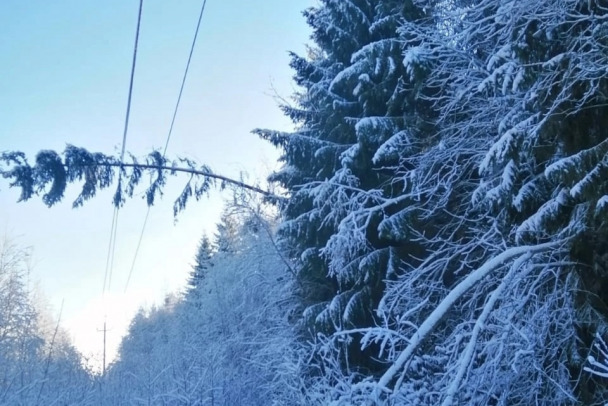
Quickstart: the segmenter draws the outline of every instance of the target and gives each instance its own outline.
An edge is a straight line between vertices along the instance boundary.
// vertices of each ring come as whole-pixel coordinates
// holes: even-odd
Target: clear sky
[[[33,156],[38,149],[63,149],[68,143],[107,153],[117,152],[121,143],[138,6],[138,0],[59,0],[1,0],[0,11],[0,150],[22,150]],[[0,180],[0,229],[34,250],[32,280],[38,283],[56,315],[63,300],[62,325],[69,329],[79,350],[99,361],[103,336],[98,332],[107,311],[109,352],[113,352],[135,309],[158,302],[168,293],[180,289],[185,283],[199,238],[204,231],[212,234],[220,211],[222,198],[218,194],[194,204],[174,222],[171,205],[184,183],[178,178],[173,178],[162,202],[153,208],[128,291],[123,293],[146,210],[145,201],[135,198],[120,211],[115,264],[107,306],[100,304],[112,215],[111,192],[103,193],[80,209],[73,210],[69,199],[48,210],[39,199],[17,205],[18,192]],[[313,0],[208,0],[182,101],[167,156],[188,156],[211,166],[217,172],[237,177],[241,170],[261,179],[276,166],[277,152],[249,132],[255,127],[290,129],[290,123],[282,115],[273,96],[274,89],[285,98],[293,92],[287,50],[303,53],[310,34],[301,13]],[[145,0],[142,20],[127,150],[139,156],[164,145],[202,0]],[[76,196],[73,188],[67,195]]]

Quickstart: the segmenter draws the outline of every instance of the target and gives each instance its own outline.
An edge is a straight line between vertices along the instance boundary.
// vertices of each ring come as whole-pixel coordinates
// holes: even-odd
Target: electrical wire
[[[121,164],[123,162],[125,153],[132,98],[134,80],[138,45],[143,5],[143,0],[140,0],[138,13],[137,24],[131,69],[128,95],[122,143],[120,159]],[[110,240],[108,248],[108,253],[106,259],[106,265],[104,277],[104,284],[102,294],[103,296],[110,289],[113,270],[113,265],[116,246],[116,237],[119,217],[118,214],[118,207],[115,206],[114,211],[110,235]],[[122,170],[119,170],[119,180],[118,184],[120,188],[120,181],[122,174]]]
[[[140,0],[139,7],[137,24],[132,63],[128,96],[127,105],[123,135],[123,139],[120,158],[121,162],[124,160],[124,156],[125,152],[128,129],[129,122],[133,88],[138,46],[139,36],[141,23],[141,19],[143,6],[143,0]]]
[[[190,50],[189,55],[182,79],[180,89],[174,110],[170,126],[163,151],[163,158],[165,157],[172,134],[175,122],[179,108],[189,69],[199,32],[203,16],[205,11],[207,0],[203,0],[196,28]],[[134,255],[131,266],[125,286],[124,291],[126,293],[133,273],[141,245],[145,232],[151,208],[152,207],[148,206],[145,218],[143,223],[138,242]]]
[[[127,280],[125,286],[124,291],[126,294],[133,272],[141,245],[150,213],[150,206],[148,206],[146,214],[144,220],[141,232],[139,237],[137,246],[134,255],[131,265]]]
[[[171,123],[164,148],[163,153],[163,157],[165,156],[172,133],[175,121],[181,100],[182,95],[186,81],[193,53],[196,43],[202,19],[206,6],[207,0],[204,0],[202,5],[197,24],[195,32],[191,46],[189,55],[188,59],[184,73],[178,97],[174,111]]]
[[[115,234],[115,225],[117,217],[117,211],[115,207],[113,211],[112,222],[110,231],[110,235],[106,259],[106,263],[104,275],[104,279],[102,291],[102,295],[105,295],[106,290],[108,286],[108,276],[110,264],[112,262],[111,258],[113,250],[112,250]]]

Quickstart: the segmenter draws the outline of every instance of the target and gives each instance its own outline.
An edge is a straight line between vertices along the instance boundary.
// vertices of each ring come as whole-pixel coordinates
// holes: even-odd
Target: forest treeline
[[[133,388],[131,404],[472,405],[591,405],[608,403],[605,339],[608,313],[608,2],[601,0],[323,0],[303,13],[313,33],[307,55],[291,55],[297,92],[280,107],[296,126],[292,133],[258,128],[253,132],[282,150],[282,168],[268,178],[285,194],[265,193],[267,202],[279,211],[276,219],[265,218],[262,211],[237,221],[238,241],[228,248],[209,242],[208,266],[184,296],[136,319],[107,378]],[[176,202],[176,212],[184,208],[191,196],[199,197],[217,182],[210,169],[184,160],[171,162],[157,153],[128,165],[112,157],[69,146],[64,154],[43,150],[31,166],[21,153],[4,153],[2,175],[22,190],[23,200],[41,194],[49,206],[61,199],[67,183],[85,180],[79,204],[120,177],[115,203],[121,205],[149,170],[155,176],[146,193],[150,205],[167,179],[164,169],[185,166],[195,173]]]
[[[91,372],[83,367],[81,356],[71,343],[68,335],[50,315],[44,304],[44,300],[32,286],[30,278],[31,262],[31,250],[22,246],[15,240],[5,235],[0,241],[0,405],[39,405],[64,404],[68,405],[93,404]]]

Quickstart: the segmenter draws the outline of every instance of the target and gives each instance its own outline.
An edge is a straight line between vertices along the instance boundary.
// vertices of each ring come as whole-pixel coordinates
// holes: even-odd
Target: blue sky
[[[112,154],[121,144],[138,4],[137,0],[84,1],[2,0],[0,10],[0,150],[22,150],[32,155],[40,149],[62,149],[68,143]],[[241,170],[262,178],[276,166],[277,151],[249,133],[255,127],[290,129],[290,122],[280,114],[272,89],[287,98],[293,91],[287,50],[304,53],[309,33],[300,11],[313,4],[312,0],[268,0],[253,2],[242,0],[208,0],[188,79],[167,155],[188,156],[211,166],[217,172],[237,177]],[[94,330],[103,324],[100,302],[112,214],[111,192],[103,193],[80,209],[72,210],[70,199],[49,210],[38,200],[16,204],[18,193],[0,182],[0,228],[22,244],[34,247],[32,280],[37,282],[56,313],[64,300],[62,319],[84,353],[99,358],[102,337]],[[153,208],[134,274],[126,297],[123,291],[146,209],[143,200],[130,201],[120,213],[116,256],[108,311],[109,339],[115,347],[133,311],[142,304],[151,304],[184,285],[198,240],[204,231],[212,233],[220,211],[222,198],[217,194],[192,206],[174,222],[171,205],[184,183],[175,177],[166,192],[164,201]],[[139,156],[164,145],[202,0],[163,1],[145,0],[142,20],[127,150]],[[77,194],[72,188],[67,197]]]

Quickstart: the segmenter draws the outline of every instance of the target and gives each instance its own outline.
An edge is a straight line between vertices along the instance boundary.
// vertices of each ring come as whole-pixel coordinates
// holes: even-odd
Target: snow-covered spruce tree
[[[404,162],[401,153],[424,150],[433,133],[435,112],[427,100],[434,90],[422,87],[421,82],[428,70],[420,59],[403,64],[404,37],[412,48],[419,47],[416,32],[401,35],[397,30],[404,21],[416,21],[420,24],[431,24],[423,10],[410,1],[324,1],[317,7],[306,12],[315,43],[307,58],[294,55],[292,61],[296,83],[303,89],[295,98],[296,106],[283,106],[285,112],[299,128],[293,133],[279,133],[267,130],[256,130],[258,134],[283,150],[284,168],[270,177],[291,192],[284,213],[286,219],[281,227],[282,241],[292,249],[291,254],[298,264],[298,276],[302,284],[303,324],[318,342],[315,372],[331,386],[337,386],[341,375],[353,377],[355,381],[383,372],[385,367],[377,352],[382,345],[376,340],[361,341],[364,331],[358,330],[378,324],[374,312],[381,300],[386,280],[394,277],[402,257],[424,257],[424,247],[406,235],[405,213],[399,222],[385,221],[415,202],[408,177],[414,162]],[[328,350],[334,358],[330,365],[322,365],[328,358]]]
[[[431,98],[438,111],[439,143],[425,151],[415,168],[414,188],[433,184],[432,164],[466,173],[472,164],[480,170],[456,184],[443,177],[441,187],[460,196],[440,207],[449,214],[444,232],[433,237],[418,235],[433,254],[389,286],[379,309],[386,325],[393,328],[396,339],[386,347],[395,349],[389,370],[375,383],[373,397],[397,404],[597,404],[607,401],[605,389],[582,371],[594,329],[605,329],[605,304],[601,294],[605,225],[602,202],[607,186],[603,176],[606,138],[605,125],[606,48],[603,17],[608,10],[599,2],[577,1],[491,1],[439,2],[432,11],[438,20],[438,29],[404,24],[403,32],[419,32],[425,46],[415,54],[405,49],[405,62],[417,57],[433,59],[426,86],[443,90]],[[443,273],[444,287],[437,285],[437,276]],[[388,340],[389,334],[381,331],[375,337]],[[442,191],[421,187],[438,197]],[[363,393],[367,389],[361,384],[357,389]]]
[[[366,107],[340,87],[354,77],[357,86],[368,78],[334,55],[354,41],[334,45],[321,41],[324,33],[340,29],[340,39],[360,32],[357,24],[341,25],[352,2],[324,2],[311,20],[319,48],[307,59],[294,58],[297,82],[305,89],[298,99],[299,107],[284,109],[301,127],[294,135],[258,131],[284,149],[285,168],[275,176],[292,194],[283,233],[301,262],[301,276],[314,275],[306,314],[316,321],[317,332],[334,333],[321,339],[316,351],[325,359],[340,349],[339,339],[352,343],[348,352],[323,371],[334,391],[328,397],[348,405],[369,400],[399,404],[562,404],[599,401],[604,396],[600,386],[589,384],[581,372],[590,335],[584,331],[600,321],[597,308],[589,305],[602,285],[601,260],[604,218],[601,213],[605,184],[601,175],[605,157],[603,125],[605,46],[603,32],[603,6],[595,2],[502,2],[490,1],[426,3],[420,18],[402,18],[403,68],[401,94],[407,94],[407,78],[415,84],[414,102],[403,106],[404,126],[371,154],[357,131]],[[375,328],[362,329],[347,318],[359,290],[374,286],[374,277],[362,271],[369,263],[387,285],[379,302]],[[378,380],[360,366],[365,362],[352,356],[357,346],[380,343],[376,356],[388,364]],[[388,242],[389,266],[365,260],[381,252],[375,242]],[[362,151],[372,156],[372,165],[361,165]],[[384,141],[382,126],[369,132]],[[368,377],[357,383],[356,372],[362,372]],[[382,213],[381,222],[374,223],[373,213]],[[579,244],[591,235],[594,245]],[[419,118],[408,128],[408,117]],[[354,51],[350,62],[357,67]],[[374,295],[367,305],[374,308]],[[584,271],[595,266],[595,274]]]
[[[220,221],[217,225],[217,230],[214,236],[214,244],[218,251],[229,253],[235,253],[241,237],[240,233],[243,231],[241,226],[239,223],[239,216],[233,215],[227,210],[224,210],[221,216]]]
[[[213,259],[214,249],[207,235],[203,235],[199,243],[195,257],[195,262],[188,281],[188,292],[197,288],[203,281],[213,265],[212,257]]]
[[[531,353],[522,362],[532,367],[511,376],[496,377],[493,381],[507,378],[530,393],[510,389],[510,396],[502,395],[510,405],[517,399],[522,405],[541,397],[546,404],[566,404],[577,400],[586,404],[607,402],[608,394],[603,385],[591,382],[582,370],[595,331],[606,329],[606,299],[605,295],[607,234],[604,206],[608,192],[606,161],[608,155],[607,106],[608,74],[605,69],[608,59],[606,29],[607,5],[597,1],[573,1],[499,2],[477,2],[474,12],[469,12],[462,30],[469,49],[477,49],[481,78],[472,73],[473,93],[477,93],[499,109],[498,122],[493,125],[491,144],[479,167],[483,178],[476,194],[497,220],[497,226],[510,246],[569,240],[566,251],[549,263],[550,268],[526,271],[537,278],[536,284],[529,282],[526,290],[537,297],[537,303],[525,308],[535,316],[515,321],[521,331],[530,330],[525,342],[512,340]],[[531,380],[546,383],[548,390],[529,384]],[[489,14],[493,16],[493,24],[483,23]],[[482,377],[487,383],[488,372],[484,371]]]

